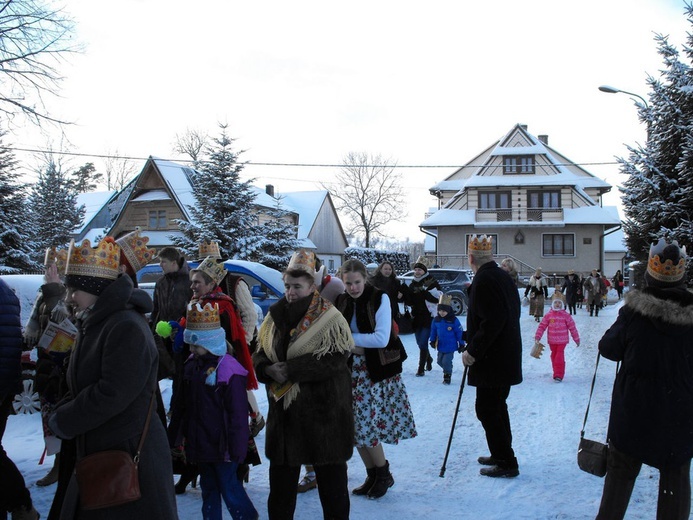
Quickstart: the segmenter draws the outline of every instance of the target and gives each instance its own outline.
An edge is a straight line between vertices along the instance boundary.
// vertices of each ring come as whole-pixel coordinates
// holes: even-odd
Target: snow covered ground
[[[493,479],[479,475],[478,456],[488,454],[484,434],[474,412],[475,389],[465,386],[445,477],[439,476],[449,435],[463,371],[460,358],[456,356],[452,386],[442,385],[442,370],[437,366],[423,378],[414,377],[418,356],[413,334],[402,337],[409,354],[403,374],[417,425],[418,437],[385,448],[396,485],[380,500],[351,497],[351,518],[387,520],[430,519],[586,519],[596,517],[604,480],[580,471],[576,463],[576,452],[600,337],[616,318],[620,302],[601,311],[599,317],[590,317],[586,309],[578,309],[576,323],[581,336],[581,348],[571,343],[566,350],[566,376],[562,383],[553,382],[548,351],[538,360],[529,356],[537,324],[524,307],[522,319],[524,383],[512,388],[508,401],[516,454],[520,465],[520,477],[513,479]],[[51,459],[43,466],[37,465],[43,448],[39,415],[11,416],[2,444],[24,475],[37,508],[45,519],[56,487],[40,488],[34,484],[50,467]],[[586,433],[590,439],[604,440],[616,363],[602,359]],[[644,466],[635,487],[627,518],[655,518],[658,471]],[[266,520],[266,501],[268,493],[268,462],[252,469],[247,489],[262,518]],[[177,497],[180,519],[200,518],[201,496],[198,487]],[[317,491],[299,495],[295,518],[300,519],[322,518]],[[360,485],[365,477],[363,466],[356,452],[349,464],[350,489]],[[264,391],[256,393],[262,409],[267,409]],[[264,431],[257,438],[261,452],[264,448]]]

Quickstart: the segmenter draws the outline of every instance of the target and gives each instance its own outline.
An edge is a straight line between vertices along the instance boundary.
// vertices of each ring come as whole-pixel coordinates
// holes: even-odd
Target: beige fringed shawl
[[[342,315],[329,301],[322,298],[316,290],[305,315],[301,320],[296,328],[292,330],[287,352],[287,360],[311,353],[319,360],[324,354],[348,353],[354,345],[353,337],[346,321]],[[260,349],[264,351],[270,361],[274,363],[279,362],[276,352],[276,348],[281,339],[280,335],[277,331],[271,314],[268,314],[261,327],[258,334],[258,344]],[[283,397],[283,406],[286,410],[297,397],[300,391],[300,384],[295,382]]]

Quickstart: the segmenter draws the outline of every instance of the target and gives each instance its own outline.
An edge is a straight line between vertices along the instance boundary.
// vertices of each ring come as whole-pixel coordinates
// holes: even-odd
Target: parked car
[[[427,270],[439,283],[443,292],[452,297],[452,309],[456,315],[461,315],[466,313],[468,305],[468,297],[467,290],[471,283],[471,278],[467,270],[452,268],[431,268]],[[399,276],[400,280],[408,286],[414,277],[414,271],[409,271],[403,275]]]
[[[259,263],[241,260],[228,260],[223,264],[229,272],[242,277],[248,284],[253,301],[261,308],[263,316],[267,314],[269,307],[280,299],[284,293],[284,286],[282,275],[279,271],[265,266]],[[137,272],[138,285],[146,290],[150,289],[153,294],[153,284],[164,274],[158,264],[149,264]],[[188,262],[190,268],[198,267],[199,262]]]

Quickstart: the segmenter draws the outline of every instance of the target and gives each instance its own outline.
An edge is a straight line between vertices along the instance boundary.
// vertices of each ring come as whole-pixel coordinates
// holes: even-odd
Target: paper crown
[[[451,306],[452,304],[452,297],[451,295],[441,294],[439,297],[438,305],[442,305]]]
[[[198,302],[188,303],[186,317],[186,330],[196,330],[200,331],[217,329],[221,327],[219,313],[218,305],[216,304],[207,303],[202,308]]]
[[[205,240],[199,244],[198,259],[205,259],[209,257],[213,259],[222,259],[220,251],[218,242],[214,241]]]
[[[417,262],[414,262],[413,266],[416,266],[416,264],[420,264],[423,265],[427,270],[430,266],[430,262],[428,258],[424,256],[419,256],[416,261]]]
[[[314,252],[303,249],[300,249],[293,254],[286,269],[289,270],[301,270],[306,272],[315,278],[316,270],[315,272],[316,260]]]
[[[215,258],[211,256],[207,256],[193,271],[200,271],[208,275],[213,280],[215,284],[219,285],[226,275],[227,272],[223,263],[217,262]]]
[[[664,239],[660,239],[656,244],[652,244],[650,248],[647,269],[647,273],[656,280],[662,282],[677,282],[681,280],[685,274],[686,260],[687,255],[685,246],[680,248],[677,241],[667,243]]]
[[[96,247],[92,248],[89,240],[85,238],[79,246],[72,240],[69,245],[65,273],[67,275],[86,276],[114,280],[119,276],[120,254],[120,247],[109,237],[105,238]]]
[[[150,237],[144,236],[140,236],[140,230],[138,227],[136,230],[116,240],[116,243],[120,246],[122,255],[135,273],[152,261],[156,253],[155,249],[146,248]]]
[[[491,253],[493,248],[491,236],[483,235],[479,236],[475,235],[471,235],[469,239],[468,246],[468,252],[473,253]]]
[[[56,247],[46,248],[46,251],[44,261],[44,266],[48,268],[51,264],[55,263],[59,274],[64,275],[67,262],[68,251],[64,249],[58,251]]]

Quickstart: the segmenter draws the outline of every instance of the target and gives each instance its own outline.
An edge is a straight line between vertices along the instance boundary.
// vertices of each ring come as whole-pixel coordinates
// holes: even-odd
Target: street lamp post
[[[641,96],[635,93],[630,92],[620,89],[606,85],[603,85],[598,87],[599,90],[606,93],[613,93],[611,94],[619,93],[623,93],[641,100],[645,108],[648,110],[649,106],[646,100]]]

